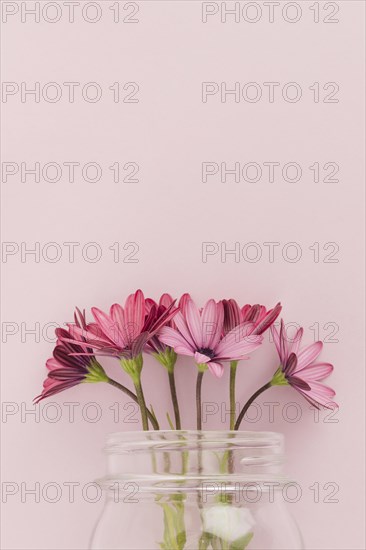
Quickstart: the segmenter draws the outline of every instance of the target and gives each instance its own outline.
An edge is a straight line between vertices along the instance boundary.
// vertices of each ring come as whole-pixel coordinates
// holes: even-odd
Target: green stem
[[[174,410],[175,420],[176,430],[181,430],[181,423],[179,407],[176,389],[175,378],[174,373],[174,369],[168,371],[169,382],[172,401],[173,406]]]
[[[148,431],[149,430],[148,421],[148,412],[143,392],[140,378],[134,382],[136,393],[137,399],[140,406],[141,415],[142,421],[142,426],[144,431]]]
[[[272,386],[272,382],[268,382],[256,391],[247,402],[244,406],[239,415],[236,421],[234,429],[238,430],[243,419],[246,413],[250,406],[261,393],[268,389]]]
[[[196,386],[196,400],[197,422],[197,430],[202,430],[202,408],[201,397],[202,381],[204,372],[199,370],[198,372]]]
[[[109,384],[115,387],[126,394],[127,395],[137,403],[139,404],[139,402],[137,396],[130,390],[129,389],[118,382],[108,377],[108,384]],[[160,428],[156,418],[155,417],[147,408],[147,414],[152,426],[155,430],[159,430]]]
[[[236,414],[235,388],[236,374],[238,362],[234,360],[230,362],[230,430],[234,430],[235,426]]]
[[[137,396],[130,390],[129,389],[118,382],[108,377],[108,384],[109,384],[124,392],[127,395],[136,402],[138,402],[137,400]]]

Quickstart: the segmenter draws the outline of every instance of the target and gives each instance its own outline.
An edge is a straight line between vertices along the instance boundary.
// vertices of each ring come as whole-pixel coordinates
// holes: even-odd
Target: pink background
[[[73,307],[108,306],[139,287],[155,298],[165,290],[177,296],[188,290],[201,303],[211,297],[235,297],[241,304],[259,302],[271,306],[281,299],[285,321],[304,325],[307,343],[313,341],[316,322],[322,339],[327,338],[322,357],[337,367],[330,383],[336,389],[341,410],[333,418],[322,412],[318,423],[305,401],[289,388],[275,388],[259,399],[262,417],[245,425],[248,429],[281,431],[287,436],[287,472],[301,484],[302,497],[290,508],[300,523],[308,549],[365,549],[363,487],[364,435],[363,292],[363,119],[363,80],[364,2],[339,2],[338,24],[326,24],[324,2],[320,3],[321,22],[315,24],[309,2],[301,2],[302,18],[296,23],[287,23],[279,13],[270,24],[262,1],[263,17],[257,23],[221,21],[218,14],[201,23],[201,2],[139,1],[138,24],[114,23],[109,1],[100,2],[103,15],[99,23],[89,24],[76,12],[74,24],[69,23],[62,1],[63,18],[57,23],[22,21],[18,12],[3,24],[2,80],[8,82],[98,82],[104,91],[101,101],[88,104],[77,91],[75,102],[20,101],[20,93],[3,102],[3,163],[98,162],[104,173],[97,183],[84,182],[79,171],[72,184],[64,173],[59,182],[21,182],[19,173],[3,181],[3,240],[19,248],[56,242],[63,252],[59,261],[51,263],[51,248],[37,262],[32,255],[21,258],[20,252],[3,257],[2,327],[3,331],[3,365],[1,383],[3,410],[2,427],[2,460],[3,502],[10,482],[20,489],[3,503],[3,549],[84,549],[102,504],[83,500],[82,487],[104,473],[103,443],[107,432],[138,429],[137,415],[121,393],[101,385],[81,386],[50,400],[60,406],[41,404],[39,422],[33,414],[21,415],[40,391],[45,372],[44,363],[52,351],[52,326],[71,320]],[[271,184],[264,171],[261,182],[234,182],[232,175],[225,184],[216,176],[201,182],[202,162],[229,163],[298,162],[304,171],[299,183],[285,182],[279,173]],[[266,336],[265,344],[239,372],[238,398],[242,404],[276,369],[276,352]],[[201,102],[201,82],[225,82],[229,89],[236,81],[261,83],[264,98],[256,103],[228,101],[222,104],[219,94]],[[143,373],[147,396],[163,419],[170,405],[166,375],[160,366],[147,358]],[[189,360],[181,360],[177,369],[184,427],[194,427],[193,392],[195,369]],[[224,250],[255,241],[263,256],[256,262],[217,253],[202,261],[202,242],[213,242]],[[204,381],[204,399],[225,412],[228,376],[219,381],[208,376]],[[109,86],[118,81],[139,83],[138,103],[114,103]],[[114,183],[109,168],[114,162],[139,164],[138,183]],[[314,103],[311,84],[324,83],[339,83],[338,103]],[[311,164],[338,163],[338,183],[314,182]],[[64,488],[58,503],[48,503],[55,491],[37,501],[23,490],[39,482],[42,491],[48,482]],[[280,91],[286,82],[298,82],[304,94],[297,104],[283,101]],[[303,254],[297,263],[284,259],[281,252],[288,242],[297,242]],[[81,247],[96,242],[103,255],[95,264],[82,257]],[[227,424],[218,412],[210,417],[204,427],[225,429]],[[264,82],[279,82],[274,103],[268,103]],[[135,249],[122,247],[131,242],[138,244],[137,262],[122,261]],[[109,247],[119,241],[123,256],[116,263]],[[70,504],[65,484],[75,481],[75,501]],[[68,260],[66,242],[76,242],[74,263]],[[121,420],[115,423],[111,406],[120,400]],[[268,242],[278,242],[273,262],[268,260]],[[117,365],[106,361],[110,373],[125,380]],[[272,422],[264,402],[278,402]],[[77,403],[74,422],[70,422],[67,402]],[[321,258],[316,263],[310,246],[319,242]],[[87,421],[95,412],[94,401],[103,415],[98,422]],[[302,406],[301,419],[290,423],[296,412],[292,401]],[[336,243],[340,250],[327,262],[334,247],[323,250],[325,243]],[[319,483],[319,502],[314,502],[314,483]],[[56,423],[50,420],[57,412],[61,417]],[[36,326],[36,334],[25,333]]]

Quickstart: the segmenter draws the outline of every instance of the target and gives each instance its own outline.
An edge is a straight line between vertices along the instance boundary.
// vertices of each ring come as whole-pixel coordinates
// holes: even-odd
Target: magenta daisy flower
[[[154,299],[148,298],[145,301],[146,313],[148,320],[149,318],[148,326],[155,323],[168,309],[174,305],[175,301],[169,294],[165,293],[160,297],[158,304]],[[146,351],[152,354],[157,354],[161,355],[165,353],[169,347],[162,342],[160,340],[157,334],[155,333],[146,344],[145,351]],[[164,325],[166,326],[175,327],[173,317]],[[178,311],[178,307],[176,311]]]
[[[150,319],[150,323],[152,323],[162,316],[168,310],[175,304],[176,300],[173,300],[170,294],[164,293],[160,298],[157,304],[153,299],[147,298],[145,301],[147,315]],[[171,354],[176,361],[176,355],[173,348],[164,343],[159,337],[159,333],[155,333],[154,336],[149,339],[145,347],[145,351],[152,354],[158,358],[158,360],[162,359],[166,355],[169,361]],[[172,315],[168,321],[163,325],[177,330],[174,320],[175,314],[179,311],[184,311],[186,302],[190,298],[189,294],[184,294],[180,299],[177,307],[174,311],[174,316]]]
[[[85,341],[81,337],[78,343],[72,343],[66,340],[72,337],[70,331],[59,328],[57,328],[55,332],[58,339],[57,344],[53,352],[53,357],[46,362],[46,366],[48,370],[48,375],[43,384],[43,390],[41,394],[35,398],[35,402],[37,403],[46,398],[84,382],[108,382],[109,379],[103,368],[92,354],[92,350],[85,345]],[[84,314],[78,311],[80,318],[75,317],[76,326],[80,327],[85,326]]]
[[[255,324],[246,321],[235,327],[223,337],[224,307],[222,302],[217,303],[212,299],[207,302],[203,309],[199,310],[194,301],[187,296],[182,310],[177,313],[174,319],[176,328],[164,326],[159,333],[159,339],[165,344],[173,348],[177,354],[192,356],[202,371],[208,368],[216,377],[221,377],[223,373],[223,362],[242,359],[261,344],[263,337],[258,334],[253,334]]]
[[[226,334],[239,325],[246,322],[250,322],[254,324],[253,334],[262,334],[272,325],[280,313],[282,308],[281,304],[279,303],[272,309],[267,311],[265,306],[257,304],[253,305],[248,304],[240,308],[236,301],[232,299],[228,300],[223,300],[224,310],[224,333]]]
[[[333,370],[333,364],[322,362],[315,362],[323,349],[323,343],[318,341],[300,350],[300,346],[304,328],[300,328],[296,333],[293,339],[288,338],[283,320],[281,320],[280,332],[273,325],[271,329],[275,344],[281,363],[272,380],[270,385],[290,385],[302,395],[313,405],[318,408],[320,405],[326,408],[333,408],[338,406],[331,400],[335,395],[334,390],[327,386],[321,383]]]

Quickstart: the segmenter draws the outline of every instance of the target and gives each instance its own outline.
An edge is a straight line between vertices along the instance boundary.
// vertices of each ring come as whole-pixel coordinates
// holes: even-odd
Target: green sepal
[[[289,385],[289,384],[282,370],[282,367],[280,366],[275,373],[270,383],[273,386]]]
[[[139,382],[142,369],[143,365],[143,361],[142,354],[131,359],[126,359],[124,358],[120,359],[120,363],[123,369],[132,379],[135,384]]]
[[[88,367],[87,366],[88,373],[85,377],[84,382],[92,383],[101,382],[108,382],[109,379],[103,368],[97,360],[93,359],[92,359]]]
[[[208,368],[207,364],[206,363],[202,363],[198,364],[197,362],[197,367],[199,372],[204,373]]]
[[[164,352],[154,353],[152,354],[158,362],[168,370],[168,372],[173,372],[177,359],[177,355],[174,350],[173,348],[167,347]]]

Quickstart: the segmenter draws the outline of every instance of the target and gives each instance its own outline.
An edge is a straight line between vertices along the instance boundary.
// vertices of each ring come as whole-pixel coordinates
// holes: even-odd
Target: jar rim
[[[174,446],[181,446],[183,442],[188,443],[193,443],[199,441],[200,445],[226,444],[230,443],[237,447],[274,447],[279,450],[283,450],[284,440],[284,435],[278,432],[264,431],[245,431],[223,430],[168,430],[142,431],[138,431],[114,432],[108,435],[106,445],[104,449],[107,454],[118,452],[128,452],[140,450],[146,447],[161,447],[165,445],[169,447]]]
[[[144,431],[116,432],[109,435],[104,450],[108,457],[108,474],[101,483],[105,486],[118,481],[125,483],[135,482],[145,491],[170,488],[178,486],[186,492],[191,486],[195,491],[201,483],[222,482],[232,484],[251,481],[283,483],[284,477],[281,472],[284,458],[283,449],[284,435],[276,432],[258,431],[161,430],[161,431]]]

